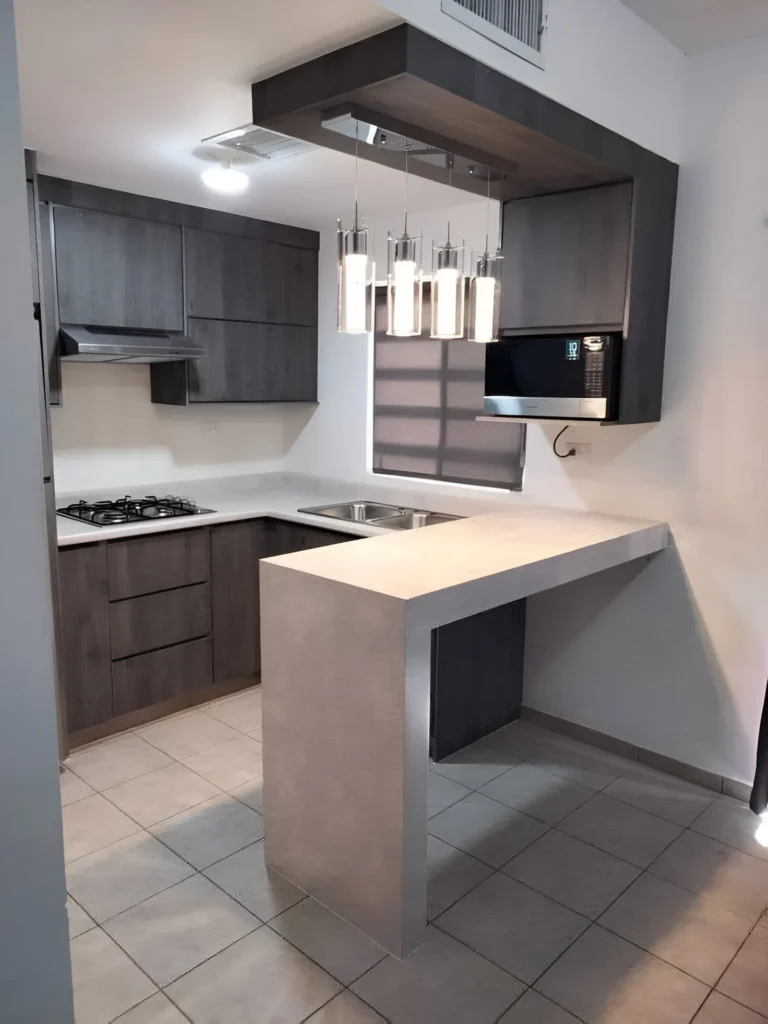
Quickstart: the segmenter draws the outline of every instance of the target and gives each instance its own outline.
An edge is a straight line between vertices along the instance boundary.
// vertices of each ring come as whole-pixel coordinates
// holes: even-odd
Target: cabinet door
[[[211,642],[209,637],[127,658],[113,665],[114,715],[118,716],[205,689],[212,684],[211,663]]]
[[[183,309],[182,231],[179,226],[68,207],[56,207],[54,211],[55,253],[60,323],[181,331],[184,325]]]
[[[215,684],[235,679],[249,679],[260,672],[259,587],[259,558],[265,557],[262,520],[240,522],[214,527],[211,532],[211,589],[213,636],[213,675]]]
[[[317,397],[317,328],[216,320],[189,319],[188,334],[206,350],[206,358],[192,361],[189,367],[189,402],[272,402],[315,401]]]
[[[313,326],[317,324],[318,278],[318,253],[314,250],[297,248],[238,236],[191,229],[185,231],[185,258],[187,313],[190,317]]]
[[[67,728],[70,733],[107,721],[113,716],[109,614],[105,544],[94,543],[86,546],[62,548],[59,553],[60,628],[61,638],[59,669],[66,702]]]
[[[551,195],[510,201],[504,206],[502,280],[500,325],[502,330],[569,328],[619,328],[623,325],[629,257],[632,191],[630,182]]]
[[[361,538],[349,534],[281,520],[277,521],[267,520],[267,543],[270,549],[269,554],[261,557],[268,557],[291,553],[344,542],[356,540]],[[270,533],[270,524],[275,522],[274,533]]]

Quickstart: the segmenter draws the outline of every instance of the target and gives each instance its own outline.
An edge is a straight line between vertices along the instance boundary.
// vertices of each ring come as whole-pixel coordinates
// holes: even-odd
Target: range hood
[[[159,331],[122,328],[109,328],[74,325],[61,325],[59,332],[61,357],[72,361],[126,363],[157,363],[182,361],[206,357],[206,351],[183,334]]]

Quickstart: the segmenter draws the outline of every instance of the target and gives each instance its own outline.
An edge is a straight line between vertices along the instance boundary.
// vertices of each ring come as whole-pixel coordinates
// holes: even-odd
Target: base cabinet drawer
[[[118,716],[196,691],[202,690],[212,685],[212,649],[210,637],[125,659],[112,665],[112,683],[114,714]]]
[[[112,660],[119,659],[209,635],[211,631],[211,615],[210,584],[204,583],[176,590],[126,600],[109,604]]]
[[[210,577],[210,542],[208,529],[190,529],[177,532],[113,542],[107,544],[107,559],[110,602],[208,581]]]

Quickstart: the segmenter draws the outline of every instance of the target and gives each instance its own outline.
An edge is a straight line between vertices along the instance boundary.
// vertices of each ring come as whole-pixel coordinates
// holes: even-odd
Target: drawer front
[[[208,529],[191,529],[177,532],[110,543],[107,548],[109,599],[115,601],[204,582],[210,580],[210,542]]]
[[[211,616],[210,585],[206,583],[122,601],[110,604],[111,659],[116,660],[156,649],[209,635],[211,631]]]
[[[210,637],[199,640],[128,658],[113,664],[113,696],[114,714],[118,716],[180,696],[212,686],[212,655]]]

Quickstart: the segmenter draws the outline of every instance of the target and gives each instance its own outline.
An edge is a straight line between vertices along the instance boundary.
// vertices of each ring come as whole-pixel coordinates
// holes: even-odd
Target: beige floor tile
[[[493,1024],[523,991],[523,985],[507,973],[452,938],[433,928],[429,928],[427,941],[405,960],[401,961],[389,956],[352,985],[352,990],[394,1024]]]
[[[748,935],[751,926],[748,920],[654,875],[644,874],[600,918],[600,925],[614,932],[711,986],[715,984]]]
[[[261,779],[256,779],[248,782],[229,791],[229,795],[239,800],[252,809],[263,815],[264,811],[263,806],[263,783]]]
[[[115,1024],[188,1024],[187,1020],[166,996],[162,993],[158,993],[125,1014],[116,1019]]]
[[[605,852],[553,829],[538,840],[501,869],[509,875],[582,915],[595,920],[640,874],[640,869]]]
[[[387,955],[375,942],[309,897],[297,904],[270,922],[272,928],[345,985],[349,985]]]
[[[471,790],[441,775],[430,771],[428,775],[427,796],[427,817],[431,818],[468,795]]]
[[[681,827],[599,793],[562,821],[558,827],[563,831],[641,868],[647,867],[682,831]]]
[[[550,969],[536,984],[536,989],[589,1024],[688,1024],[709,992],[705,985],[617,936],[593,925]]]
[[[60,780],[61,803],[63,807],[94,794],[93,788],[69,770],[65,768],[60,774]]]
[[[702,812],[714,802],[716,798],[713,792],[680,779],[646,768],[640,768],[628,772],[608,786],[604,793],[628,804],[682,826],[690,826]]]
[[[688,830],[648,868],[651,872],[749,919],[753,922],[757,921],[768,903],[768,865],[731,847]]]
[[[146,828],[182,811],[219,795],[221,790],[182,764],[172,763],[164,767],[106,791],[107,798]]]
[[[530,988],[499,1021],[498,1024],[579,1024],[578,1019]]]
[[[428,920],[432,920],[490,875],[493,869],[465,853],[430,835],[427,842],[428,910]]]
[[[71,940],[91,929],[96,926],[95,923],[87,913],[81,908],[71,896],[68,896],[66,903],[69,929],[69,938]]]
[[[470,892],[436,920],[436,925],[528,984],[532,984],[589,925],[589,921],[528,887],[502,874],[496,874]]]
[[[594,791],[553,774],[531,764],[520,764],[492,781],[481,789],[482,793],[530,816],[551,825],[556,824],[594,795]]]
[[[101,795],[94,795],[68,805],[62,809],[65,861],[69,862],[91,853],[139,831],[140,827]]]
[[[768,929],[758,927],[747,940],[717,986],[719,991],[764,1016],[768,1016]]]
[[[184,714],[161,720],[135,730],[136,734],[174,759],[180,760],[209,748],[237,737],[239,733],[234,729],[201,711],[192,711]]]
[[[697,832],[736,848],[756,858],[768,861],[768,848],[758,843],[755,837],[758,819],[746,803],[721,796],[710,805],[691,827]]]
[[[193,869],[156,839],[143,831],[67,865],[67,888],[71,894],[97,922],[103,922],[153,895],[181,881],[193,873]]]
[[[440,775],[470,789],[478,789],[519,763],[519,759],[497,751],[480,746],[471,745],[439,763],[432,763],[431,770]]]
[[[262,779],[262,745],[248,736],[238,736],[237,738],[210,748],[183,760],[183,764],[223,790],[230,790],[254,779]]]
[[[633,763],[610,753],[600,751],[564,737],[558,737],[549,745],[541,748],[529,759],[531,763],[563,778],[594,790],[601,790],[631,768]]]
[[[263,927],[234,944],[171,985],[167,993],[195,1024],[250,1023],[298,1024],[331,999],[341,988],[338,982],[269,928]]]
[[[261,816],[241,802],[224,793],[214,798],[167,819],[152,827],[149,831],[196,868],[200,870],[260,840],[264,836],[263,820]]]
[[[349,991],[344,991],[307,1019],[306,1024],[387,1024],[382,1017]]]
[[[121,1014],[146,999],[157,991],[155,985],[101,929],[94,929],[73,940],[71,944],[72,972],[76,1024],[108,1024]]]
[[[256,687],[226,698],[205,707],[205,713],[243,733],[248,733],[262,728],[262,708],[261,687]]]
[[[261,925],[258,919],[205,878],[196,875],[150,898],[105,923],[104,928],[130,956],[160,987],[164,987]]]
[[[546,832],[549,828],[541,822],[475,792],[430,820],[428,826],[430,834],[467,853],[492,867],[500,867]]]
[[[694,1020],[694,1024],[765,1024],[768,1019],[714,991],[710,995]]]
[[[71,755],[66,762],[67,767],[96,790],[103,791],[147,773],[170,763],[170,758],[158,749],[132,733],[128,733],[110,739]]]
[[[213,865],[203,873],[263,921],[269,921],[304,898],[305,893],[274,872],[267,869],[264,859],[264,842],[258,842]]]

